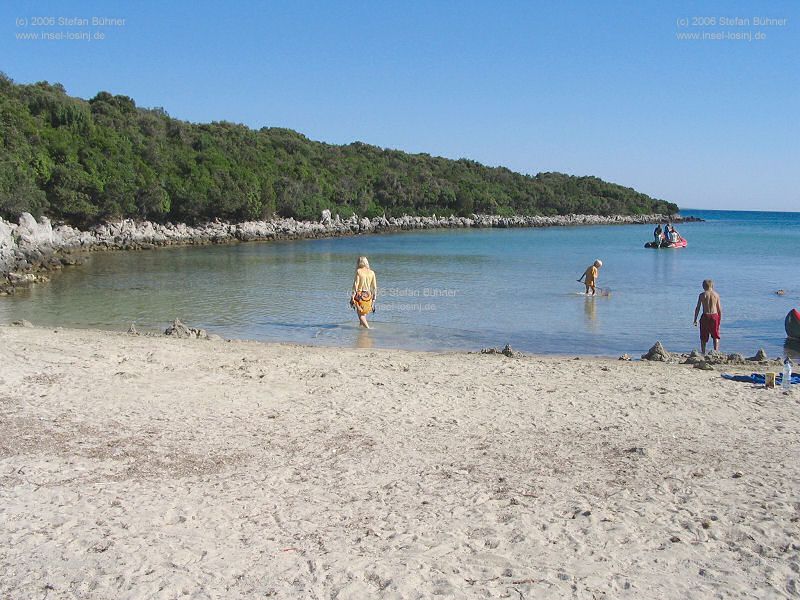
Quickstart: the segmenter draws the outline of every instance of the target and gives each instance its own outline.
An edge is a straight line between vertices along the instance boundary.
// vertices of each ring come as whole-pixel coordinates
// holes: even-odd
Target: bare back
[[[697,302],[702,306],[703,314],[716,314],[721,312],[720,308],[720,297],[718,293],[713,290],[707,290],[700,294]]]

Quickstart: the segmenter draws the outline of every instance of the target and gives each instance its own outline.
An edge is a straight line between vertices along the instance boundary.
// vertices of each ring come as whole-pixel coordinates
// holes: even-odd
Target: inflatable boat
[[[785,321],[785,330],[788,337],[800,340],[800,311],[797,309],[792,309],[787,315]]]
[[[645,244],[645,248],[653,248],[657,249],[670,248],[683,248],[687,246],[687,241],[684,237],[675,242],[667,242],[663,241],[659,243],[652,241]]]

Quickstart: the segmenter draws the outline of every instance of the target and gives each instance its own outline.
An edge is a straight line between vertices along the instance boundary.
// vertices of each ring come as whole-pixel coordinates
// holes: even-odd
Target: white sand
[[[687,367],[599,360],[336,349],[128,336],[101,332],[0,327],[0,598],[558,598],[797,598],[800,587],[800,393],[760,389]]]

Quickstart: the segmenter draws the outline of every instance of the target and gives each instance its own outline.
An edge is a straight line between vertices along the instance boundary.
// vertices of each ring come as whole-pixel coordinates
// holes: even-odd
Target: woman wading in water
[[[350,304],[355,308],[359,317],[360,326],[368,328],[367,316],[370,312],[374,312],[373,304],[377,295],[377,282],[375,273],[370,269],[368,259],[363,256],[358,258],[357,263]]]

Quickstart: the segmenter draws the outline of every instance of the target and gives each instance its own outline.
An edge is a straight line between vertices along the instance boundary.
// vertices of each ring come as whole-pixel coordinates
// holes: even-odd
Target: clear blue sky
[[[491,1],[229,2],[195,0],[163,2],[5,2],[0,5],[0,68],[17,82],[60,81],[70,94],[90,98],[101,90],[132,96],[140,106],[163,106],[172,116],[196,122],[228,120],[255,127],[278,126],[296,129],[311,138],[337,144],[358,140],[385,147],[457,158],[463,157],[524,172],[557,171],[580,175],[595,175],[694,208],[800,210],[800,2],[495,2]],[[38,26],[32,17],[124,17],[123,26]],[[40,32],[102,32],[103,40],[20,40],[16,34]],[[677,33],[763,33],[761,40],[679,40]],[[750,25],[691,25],[693,17],[751,19]],[[754,16],[787,19],[784,25],[755,26]]]

